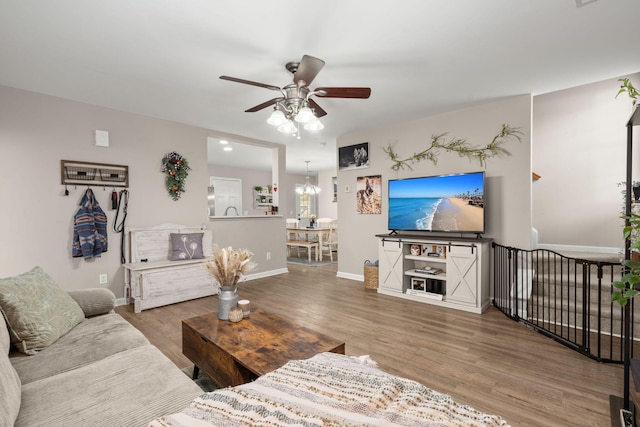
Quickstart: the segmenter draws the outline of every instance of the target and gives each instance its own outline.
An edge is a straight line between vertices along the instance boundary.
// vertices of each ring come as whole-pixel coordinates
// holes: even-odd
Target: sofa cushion
[[[116,298],[111,290],[104,288],[86,288],[88,289],[74,290],[67,291],[70,296],[75,300],[84,312],[85,318],[108,313],[115,308]]]
[[[154,346],[147,345],[118,353],[104,359],[58,375],[23,385],[22,407],[15,424],[16,427],[26,426],[30,427],[85,426],[99,427],[104,426],[145,426],[155,418],[184,409],[191,400],[204,393],[187,375],[182,372]]]
[[[4,318],[0,314],[0,400],[3,404],[0,404],[0,426],[13,426],[19,412],[21,400],[21,381],[16,371],[9,361],[8,353],[9,349],[9,343],[8,330]]]
[[[129,349],[150,344],[145,336],[117,313],[111,313],[106,315],[86,319],[47,348],[32,356],[12,357],[11,361],[20,376],[22,383],[26,384],[92,363]]]
[[[10,351],[10,337],[9,333],[8,326],[4,317],[1,313],[0,316],[0,355],[8,355]]]
[[[0,279],[0,307],[8,323],[12,342],[20,352],[32,354],[48,346],[70,330],[84,319],[84,313],[77,303],[65,292],[39,267],[35,267],[30,271],[14,277]]]
[[[170,260],[174,261],[194,259],[200,259],[204,258],[203,247],[203,237],[204,233],[170,233],[171,243],[171,253]]]

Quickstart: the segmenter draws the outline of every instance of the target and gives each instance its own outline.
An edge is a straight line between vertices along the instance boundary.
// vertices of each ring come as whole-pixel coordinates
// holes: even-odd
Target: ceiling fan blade
[[[244,111],[247,112],[256,112],[276,103],[277,102],[284,99],[285,98],[279,97],[278,98],[274,98],[270,100],[258,105]]]
[[[319,118],[324,116],[328,113],[318,105],[313,99],[309,99],[308,101],[311,107],[314,111],[315,116]]]
[[[364,99],[369,98],[372,89],[363,87],[359,88],[355,87],[324,87],[314,89],[315,94],[320,97],[337,98],[359,98]]]
[[[224,76],[220,76],[220,79],[251,85],[266,88],[271,90],[275,90],[279,91],[281,90],[279,87],[262,83],[246,80],[222,75]]]
[[[300,79],[304,81],[306,85],[309,85],[314,79],[326,63],[322,60],[308,55],[304,55],[301,60],[295,73],[293,81],[297,84]]]

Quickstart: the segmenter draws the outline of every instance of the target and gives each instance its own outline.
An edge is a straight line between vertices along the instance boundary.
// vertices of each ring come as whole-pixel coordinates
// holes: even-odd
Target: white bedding
[[[157,419],[149,423],[150,427],[199,427],[222,426],[235,427],[258,426],[503,426],[509,426],[501,417],[482,413],[472,408],[453,401],[450,396],[436,392],[414,381],[391,375],[377,368],[374,363],[367,363],[368,358],[357,358],[331,353],[323,353],[306,360],[291,361],[284,366],[250,383],[206,393],[193,401],[184,411]]]

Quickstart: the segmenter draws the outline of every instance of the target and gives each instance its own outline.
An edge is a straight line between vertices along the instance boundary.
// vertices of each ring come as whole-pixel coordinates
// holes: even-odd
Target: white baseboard
[[[287,268],[282,268],[280,269],[265,271],[247,275],[246,278],[247,281],[277,275],[287,273],[289,272]]]
[[[551,250],[559,252],[589,252],[593,253],[614,254],[618,254],[622,253],[623,249],[615,247],[584,246],[576,245],[569,245],[547,244],[540,243],[537,246],[538,249],[544,249]]]
[[[126,298],[116,298],[116,306],[120,306],[127,305],[127,301]]]
[[[355,274],[343,272],[338,271],[336,276],[340,278],[342,278],[364,282],[364,275],[359,274]]]

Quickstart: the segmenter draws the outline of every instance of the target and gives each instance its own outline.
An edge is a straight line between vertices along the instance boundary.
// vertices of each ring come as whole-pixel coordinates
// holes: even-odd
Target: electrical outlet
[[[266,260],[270,260],[271,258],[271,252],[266,252]]]
[[[103,285],[108,283],[108,278],[107,274],[100,274],[99,277],[99,283]]]

